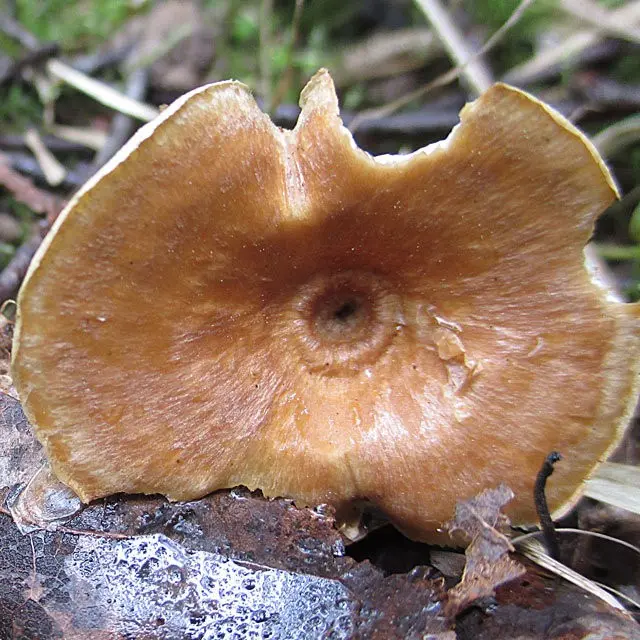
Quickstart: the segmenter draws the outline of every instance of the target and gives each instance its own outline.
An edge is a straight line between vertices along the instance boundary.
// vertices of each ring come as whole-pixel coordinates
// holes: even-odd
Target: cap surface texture
[[[536,521],[532,493],[536,473],[550,450],[565,455],[548,484],[548,501],[557,514],[576,501],[580,486],[619,441],[638,394],[639,306],[619,303],[587,272],[584,254],[596,218],[616,197],[615,185],[591,144],[571,125],[547,106],[518,90],[498,84],[461,112],[461,121],[446,141],[406,156],[375,158],[358,149],[339,119],[336,94],[328,72],[318,72],[303,91],[301,116],[294,131],[281,131],[261,112],[246,87],[233,81],[208,85],[183,97],[142,130],[70,203],[35,259],[20,294],[13,367],[15,386],[57,475],[86,501],[116,492],[161,493],[172,499],[193,499],[216,489],[242,485],[304,504],[371,502],[411,537],[429,540],[452,515],[456,503],[504,481],[517,495],[507,511],[517,524]]]

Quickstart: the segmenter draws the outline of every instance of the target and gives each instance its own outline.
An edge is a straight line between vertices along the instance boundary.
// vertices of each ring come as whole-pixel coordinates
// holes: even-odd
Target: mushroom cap
[[[340,121],[336,94],[329,73],[321,70],[303,90],[299,121],[293,131],[280,130],[261,112],[246,87],[234,81],[207,85],[183,96],[139,132],[71,201],[38,253],[20,293],[13,366],[14,384],[57,475],[86,501],[117,492],[161,493],[172,499],[193,499],[217,489],[242,485],[307,505],[329,503],[340,509],[362,500],[375,504],[400,529],[415,539],[433,540],[457,503],[504,481],[516,494],[506,512],[520,525],[536,521],[532,495],[536,473],[550,450],[566,456],[550,480],[546,498],[557,515],[576,501],[582,484],[618,443],[634,407],[638,389],[640,307],[620,302],[586,269],[584,251],[597,216],[616,198],[615,185],[593,146],[562,116],[524,92],[499,83],[461,111],[461,122],[446,140],[406,156],[373,157],[358,148]]]

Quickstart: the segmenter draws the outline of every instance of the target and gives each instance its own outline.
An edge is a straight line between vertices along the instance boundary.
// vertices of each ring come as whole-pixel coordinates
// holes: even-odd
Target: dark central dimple
[[[321,273],[302,285],[294,299],[290,327],[298,337],[301,355],[310,372],[328,376],[356,376],[364,365],[373,365],[391,344],[397,333],[397,327],[402,317],[402,304],[399,296],[390,292],[390,285],[376,274],[356,271],[348,271],[331,274]]]
[[[341,322],[346,322],[356,313],[358,309],[358,303],[354,300],[348,300],[341,305],[334,313],[334,318]]]

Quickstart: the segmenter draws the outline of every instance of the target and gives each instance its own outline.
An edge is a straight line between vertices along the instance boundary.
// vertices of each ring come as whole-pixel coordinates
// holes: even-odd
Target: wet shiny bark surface
[[[335,529],[330,510],[297,509],[290,501],[265,499],[244,489],[218,492],[197,501],[170,504],[162,498],[118,495],[92,504],[70,518],[43,523],[50,531],[21,522],[22,532],[12,520],[11,510],[27,492],[23,486],[43,461],[17,400],[3,394],[0,399],[0,464],[14,473],[0,477],[4,493],[0,525],[0,638],[81,638],[274,638],[428,638],[450,640],[457,638],[582,638],[595,631],[624,639],[637,637],[638,625],[595,599],[528,566],[524,577],[497,589],[496,598],[446,617],[447,591],[453,582],[429,565],[429,548],[425,545],[424,564],[404,573],[387,575],[367,561],[357,562],[347,555],[343,540]]]

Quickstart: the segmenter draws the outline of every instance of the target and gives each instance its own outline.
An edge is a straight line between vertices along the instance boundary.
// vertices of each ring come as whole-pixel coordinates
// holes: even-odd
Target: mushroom
[[[523,92],[499,83],[461,111],[461,122],[446,140],[408,155],[373,157],[358,148],[340,120],[335,89],[327,71],[319,71],[302,92],[300,117],[294,131],[279,130],[259,109],[246,87],[236,82],[218,82],[185,94],[145,127],[72,199],[36,256],[20,293],[13,362],[14,380],[26,412],[59,477],[86,501],[117,492],[163,494],[173,500],[194,499],[217,489],[242,485],[307,505],[329,503],[341,512],[360,502],[374,504],[407,536],[433,541],[458,502],[505,481],[517,495],[507,511],[516,524],[536,522],[532,491],[540,464],[552,449],[566,454],[548,487],[548,501],[557,516],[574,505],[582,485],[622,438],[638,393],[640,306],[620,303],[585,266],[584,250],[596,218],[617,196],[612,179],[591,143],[556,111]]]

